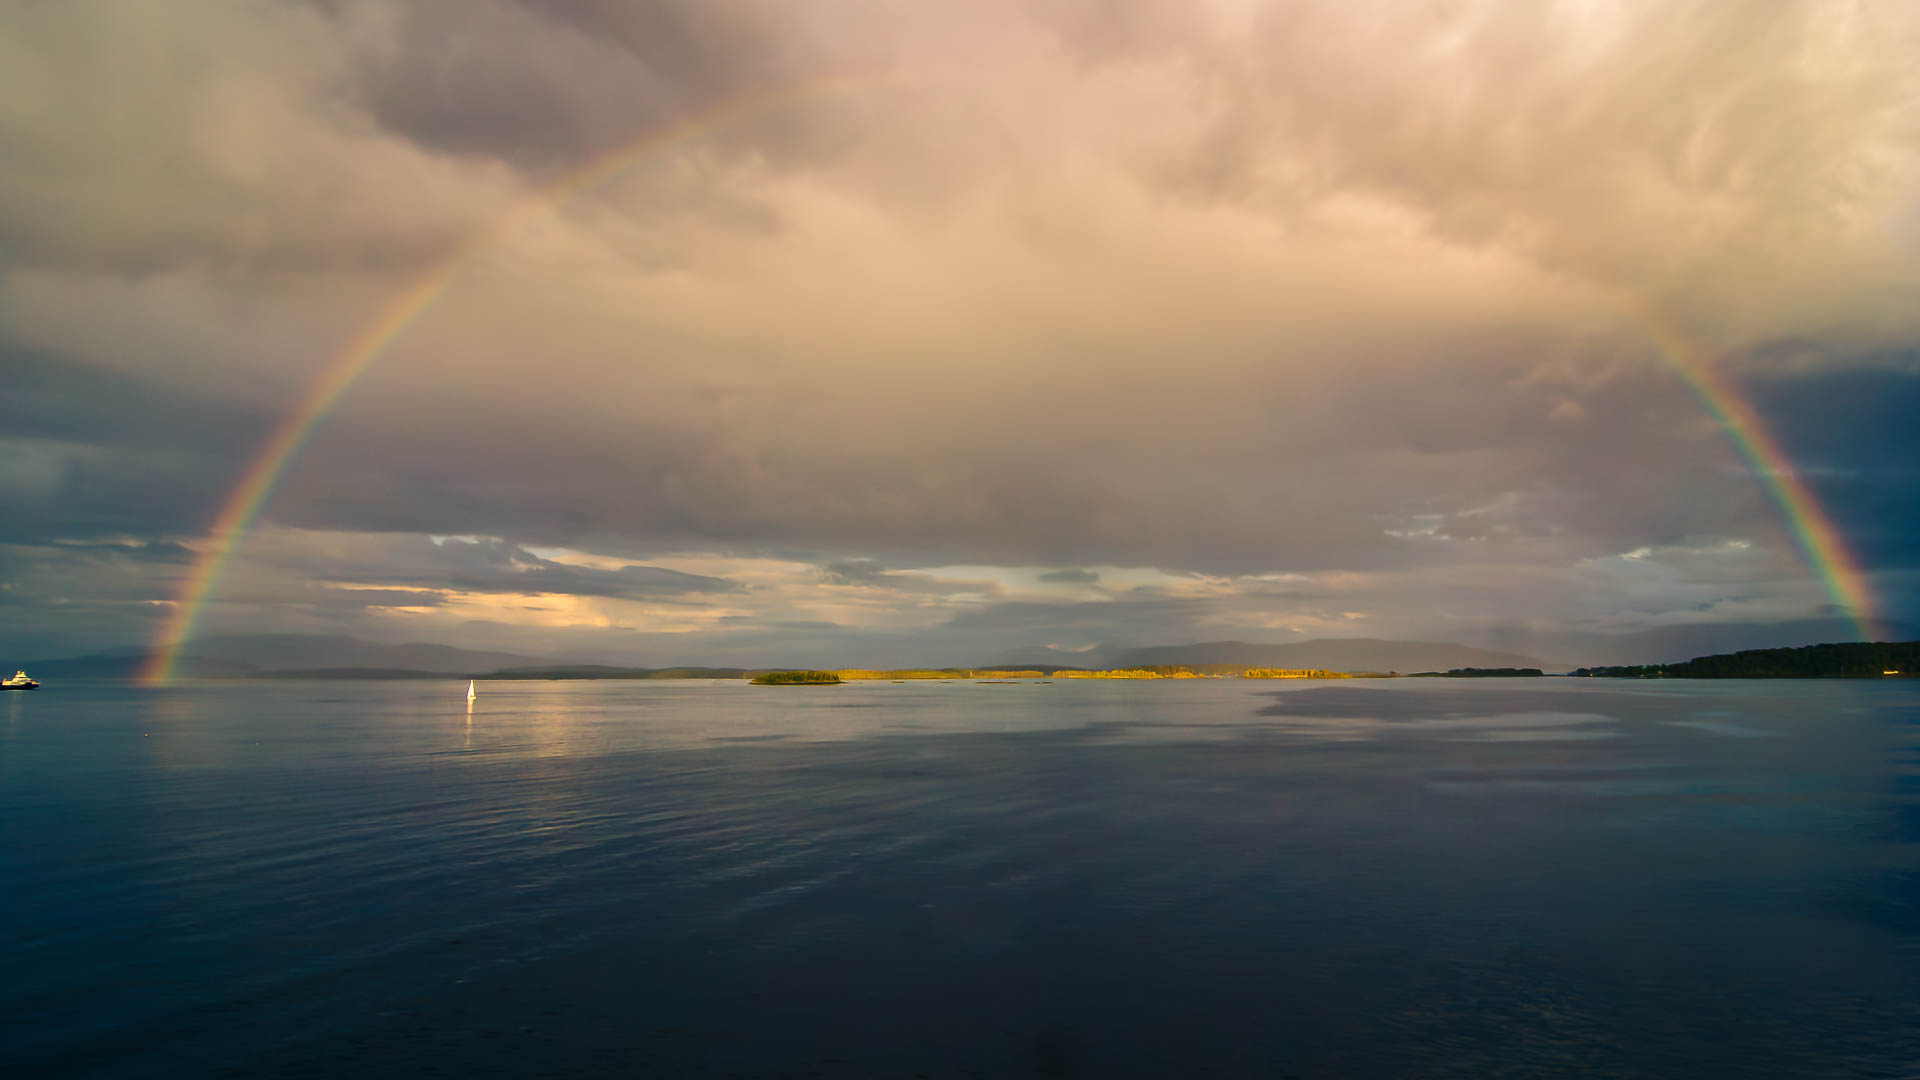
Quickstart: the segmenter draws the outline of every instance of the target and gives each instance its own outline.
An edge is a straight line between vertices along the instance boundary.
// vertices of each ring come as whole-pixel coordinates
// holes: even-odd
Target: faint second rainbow
[[[1869,580],[1832,520],[1747,398],[1720,372],[1712,356],[1668,322],[1641,309],[1634,311],[1664,356],[1725,431],[1780,510],[1792,536],[1833,603],[1853,621],[1862,641],[1877,641],[1883,636]]]
[[[646,155],[772,111],[874,84],[886,75],[882,72],[821,78],[733,98],[657,127],[526,194],[488,225],[467,238],[406,287],[330,362],[264,446],[258,451],[210,525],[208,542],[199,552],[155,638],[153,651],[136,677],[151,685],[172,679],[180,648],[191,636],[201,612],[227,562],[270,497],[285,468],[346,391],[385,349],[444,294],[451,282],[501,238],[537,212],[608,181]]]

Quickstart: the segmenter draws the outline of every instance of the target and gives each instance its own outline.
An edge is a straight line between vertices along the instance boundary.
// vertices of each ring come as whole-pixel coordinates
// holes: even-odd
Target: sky
[[[905,4],[892,0],[477,0],[139,3],[68,0],[6,5],[0,33],[0,656],[49,656],[144,645],[165,633],[198,563],[233,541],[196,630],[340,633],[628,663],[956,664],[1120,644],[1367,637],[1504,645],[1845,617],[1772,495],[1778,468],[1746,457],[1673,358],[1680,341],[1748,404],[1850,554],[1884,623],[1920,622],[1920,53],[1920,7],[1904,2],[1038,0]],[[300,441],[244,536],[213,531],[250,466],[371,326],[427,280],[442,283]],[[624,167],[569,185],[625,147]]]

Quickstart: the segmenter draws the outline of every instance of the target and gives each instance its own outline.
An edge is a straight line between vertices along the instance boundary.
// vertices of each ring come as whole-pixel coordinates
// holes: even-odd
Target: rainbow
[[[887,72],[832,76],[783,86],[721,102],[652,130],[595,158],[519,198],[489,225],[460,243],[405,288],[325,368],[257,455],[225,500],[208,530],[209,538],[180,585],[156,637],[154,650],[136,677],[146,684],[164,684],[173,677],[180,649],[192,635],[199,616],[229,560],[272,495],[285,470],[326,415],[377,358],[444,295],[451,284],[497,242],[536,213],[610,181],[645,156],[775,111],[877,83]]]
[[[608,182],[646,155],[784,107],[875,83],[880,76],[869,74],[815,80],[729,100],[651,130],[526,194],[490,225],[458,245],[405,288],[327,366],[258,454],[222,505],[155,638],[155,649],[137,677],[147,684],[164,684],[173,677],[180,649],[189,638],[225,566],[272,495],[285,470],[318,425],[365,370],[448,290],[450,285],[500,239],[533,214]],[[1717,369],[1710,355],[1667,322],[1638,309],[1635,313],[1666,359],[1723,428],[1780,509],[1798,547],[1835,604],[1853,619],[1863,640],[1880,640],[1881,634],[1868,579],[1833,524],[1749,402]]]
[[[1797,546],[1834,604],[1852,620],[1862,641],[1878,641],[1884,637],[1868,578],[1831,519],[1764,424],[1760,414],[1719,369],[1712,356],[1667,321],[1638,308],[1634,313],[1668,362],[1729,437],[1780,511]]]

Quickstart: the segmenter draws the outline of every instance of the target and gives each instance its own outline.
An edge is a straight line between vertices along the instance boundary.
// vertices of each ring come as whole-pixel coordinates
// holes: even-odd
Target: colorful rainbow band
[[[173,677],[182,645],[188,640],[226,564],[269,499],[283,473],[320,422],[377,357],[443,295],[454,280],[500,238],[536,212],[608,182],[648,154],[781,109],[881,83],[890,73],[877,72],[817,79],[732,99],[647,132],[522,197],[492,224],[461,243],[409,285],[323,371],[277,431],[259,451],[209,527],[209,542],[198,554],[156,636],[154,649],[136,677],[147,684],[163,684]]]
[[[774,110],[852,89],[876,85],[880,76],[865,75],[818,80],[731,100],[652,131],[531,192],[492,225],[462,243],[413,282],[329,364],[296,407],[254,459],[210,526],[208,544],[200,551],[155,639],[157,645],[138,677],[151,685],[172,679],[181,648],[189,638],[225,566],[270,497],[282,475],[316,427],[372,362],[447,291],[449,284],[499,238],[532,213],[607,182],[647,154]],[[1864,641],[1881,636],[1867,580],[1833,525],[1749,403],[1715,368],[1708,356],[1672,327],[1643,313],[1640,317],[1665,357],[1725,430],[1780,508],[1799,548],[1835,603],[1854,620]]]
[[[1767,428],[1756,409],[1718,369],[1712,357],[1665,321],[1636,309],[1640,321],[1667,360],[1725,432],[1780,510],[1797,546],[1832,600],[1854,623],[1861,640],[1878,641],[1883,635],[1868,577],[1844,541],[1838,529]]]

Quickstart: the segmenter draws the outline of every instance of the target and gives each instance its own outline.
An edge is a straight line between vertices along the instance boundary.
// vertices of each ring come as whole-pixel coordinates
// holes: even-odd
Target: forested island
[[[814,670],[769,671],[750,680],[755,685],[838,685],[844,681],[834,672]]]
[[[1920,668],[1920,641],[1909,642],[1835,643],[1792,648],[1762,649],[1702,657],[1674,664],[1581,668],[1571,672],[1572,676],[1622,678],[1853,678],[1913,676]]]

